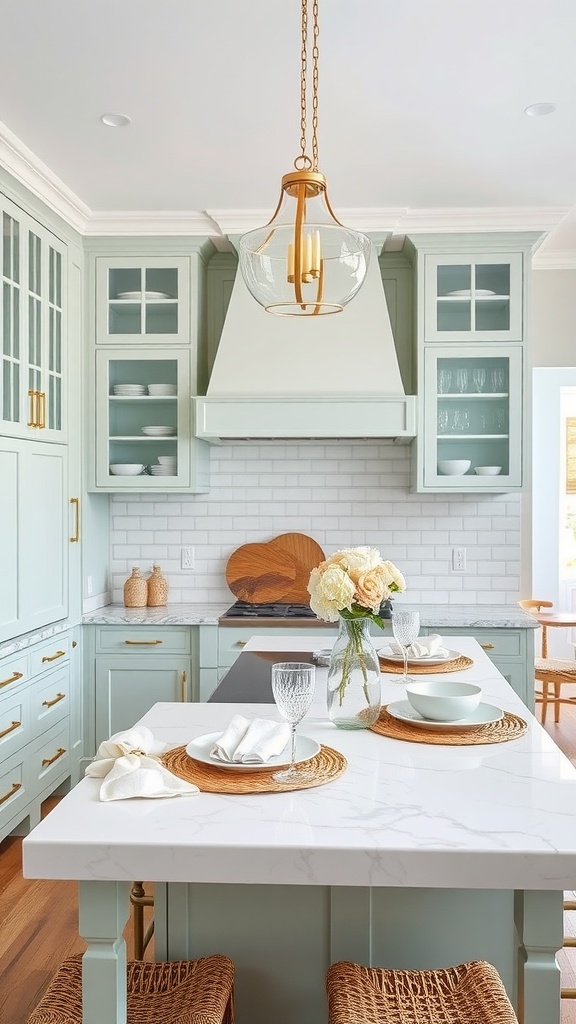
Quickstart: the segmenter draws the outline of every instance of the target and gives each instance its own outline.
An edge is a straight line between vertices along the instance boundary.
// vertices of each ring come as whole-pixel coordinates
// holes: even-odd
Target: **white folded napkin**
[[[259,718],[250,720],[240,715],[234,715],[226,729],[217,741],[211,751],[211,756],[227,763],[264,763],[272,757],[280,754],[290,740],[291,730],[289,725]]]
[[[84,770],[87,776],[104,779],[100,789],[100,800],[105,801],[127,799],[135,797],[158,798],[199,793],[198,787],[175,776],[162,765],[159,754],[166,749],[167,744],[156,741],[148,728],[140,726],[113,735],[110,739],[101,743],[94,761]]]
[[[442,637],[438,634],[432,634],[427,637],[422,637],[412,643],[407,649],[407,655],[409,659],[424,659],[434,657],[446,657],[449,653],[447,649],[442,646]],[[393,654],[398,655],[402,655],[402,648],[398,643],[391,641],[389,646]]]

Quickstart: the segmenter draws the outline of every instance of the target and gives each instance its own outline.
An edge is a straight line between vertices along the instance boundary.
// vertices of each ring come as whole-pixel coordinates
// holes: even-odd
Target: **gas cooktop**
[[[277,603],[254,604],[243,601],[236,601],[220,618],[310,618],[315,619],[316,615],[308,605]]]

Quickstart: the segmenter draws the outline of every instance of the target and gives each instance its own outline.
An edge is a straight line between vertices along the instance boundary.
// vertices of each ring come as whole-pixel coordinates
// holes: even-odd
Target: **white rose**
[[[388,561],[384,561],[383,565],[388,571],[389,577],[387,581],[388,585],[392,591],[401,592],[406,590],[406,582],[404,577],[402,574],[392,562]]]
[[[354,584],[345,572],[336,564],[331,564],[322,572],[318,569],[312,569],[308,586],[308,591],[311,595],[310,606],[316,615],[329,621],[337,621],[339,612],[343,609],[350,609],[353,600],[355,589]]]
[[[337,559],[342,564],[346,564],[350,571],[357,574],[361,572],[365,573],[373,569],[382,562],[381,554],[377,549],[365,546],[361,546],[355,548],[343,549],[335,554],[331,559]]]

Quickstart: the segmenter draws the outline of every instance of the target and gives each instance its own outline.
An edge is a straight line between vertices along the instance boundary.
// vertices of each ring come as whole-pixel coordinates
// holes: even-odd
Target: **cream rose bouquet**
[[[392,562],[383,560],[378,549],[367,547],[356,547],[338,551],[312,570],[307,588],[310,595],[310,606],[318,617],[331,622],[338,621],[340,616],[351,619],[367,616],[383,628],[384,624],[378,614],[381,604],[395,592],[403,592],[406,588],[405,578]]]
[[[366,728],[377,719],[380,711],[380,671],[378,658],[369,634],[369,619],[383,628],[384,624],[379,614],[381,603],[395,593],[406,590],[406,581],[394,564],[383,559],[377,549],[369,547],[357,547],[337,551],[312,571],[309,580],[310,606],[318,617],[331,622],[340,621],[340,632],[331,654],[328,670],[328,710],[333,723],[343,728]]]

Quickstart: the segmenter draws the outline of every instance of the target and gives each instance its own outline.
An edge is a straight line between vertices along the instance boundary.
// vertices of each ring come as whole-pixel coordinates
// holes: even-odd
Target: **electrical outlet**
[[[194,570],[194,557],[195,553],[193,547],[183,547],[181,550],[181,570]]]
[[[454,547],[452,550],[452,569],[456,572],[462,572],[466,571],[466,547]]]

